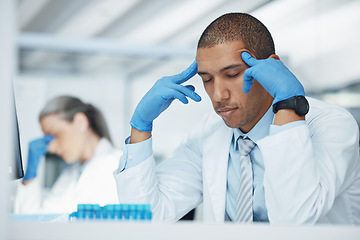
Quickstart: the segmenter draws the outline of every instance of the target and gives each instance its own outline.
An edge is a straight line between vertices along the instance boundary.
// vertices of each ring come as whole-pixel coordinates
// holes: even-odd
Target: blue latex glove
[[[34,140],[29,143],[29,151],[28,156],[27,169],[25,175],[23,179],[25,181],[35,178],[37,174],[37,171],[40,159],[45,155],[47,151],[47,147],[50,141],[51,141],[55,138],[51,135],[45,135],[44,137],[37,139]]]
[[[145,95],[141,100],[137,106],[131,119],[130,124],[133,128],[140,130],[138,131],[151,132],[152,130],[153,120],[157,118],[162,112],[168,108],[174,99],[179,99],[182,103],[187,104],[188,102],[187,96],[197,102],[201,101],[201,97],[196,93],[194,92],[195,90],[194,86],[190,85],[186,86],[180,85],[188,80],[192,77],[197,73],[197,64],[195,60],[186,70],[179,74],[172,76],[163,77],[157,81],[154,85]]]
[[[250,91],[252,84],[255,79],[265,88],[274,99],[273,104],[286,99],[291,98],[295,96],[305,96],[304,89],[302,85],[290,70],[279,60],[272,58],[262,60],[258,60],[254,58],[247,52],[242,52],[241,56],[243,61],[251,67],[245,70],[243,79],[244,83],[243,88],[244,93],[248,93]]]

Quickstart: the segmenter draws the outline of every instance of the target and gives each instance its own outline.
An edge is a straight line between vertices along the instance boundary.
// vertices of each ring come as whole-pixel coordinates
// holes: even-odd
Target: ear
[[[280,60],[279,56],[275,54],[271,54],[269,57],[269,58],[273,58],[277,60]]]
[[[89,122],[87,117],[83,112],[79,112],[75,114],[73,120],[73,124],[75,124],[76,128],[80,130],[82,132],[86,132],[88,130],[89,126]]]

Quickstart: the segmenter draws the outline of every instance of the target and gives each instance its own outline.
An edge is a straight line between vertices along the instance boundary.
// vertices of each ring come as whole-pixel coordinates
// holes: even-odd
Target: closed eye
[[[240,73],[240,72],[236,74],[231,75],[229,74],[225,75],[230,78],[234,78],[238,76]]]
[[[203,82],[206,83],[210,82],[212,79],[212,78],[208,79],[203,79]]]

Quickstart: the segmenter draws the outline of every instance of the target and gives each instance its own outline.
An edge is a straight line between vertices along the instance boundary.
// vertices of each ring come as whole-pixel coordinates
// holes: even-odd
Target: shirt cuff
[[[287,130],[298,126],[305,125],[306,123],[306,121],[305,120],[301,120],[299,121],[291,122],[280,126],[276,125],[271,125],[270,128],[270,135],[274,135],[276,134]]]
[[[144,141],[138,143],[130,144],[130,135],[129,137],[125,139],[124,152],[125,153],[121,156],[120,161],[118,172],[121,172],[132,167],[136,166],[143,162],[150,157],[151,157],[152,153],[152,137]]]

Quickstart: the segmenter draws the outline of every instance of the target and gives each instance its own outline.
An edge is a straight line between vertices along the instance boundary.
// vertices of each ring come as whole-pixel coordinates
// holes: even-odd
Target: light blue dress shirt
[[[298,121],[279,126],[272,125],[274,114],[271,106],[269,109],[252,130],[245,134],[238,129],[233,129],[233,133],[228,162],[227,188],[226,195],[226,204],[225,209],[230,220],[235,219],[236,209],[236,198],[239,185],[240,164],[239,160],[240,158],[236,139],[241,136],[250,138],[255,143],[268,135],[272,135],[290,128],[305,124],[305,121]],[[260,221],[265,222],[269,221],[266,208],[265,201],[263,181],[264,173],[264,165],[262,156],[259,148],[256,145],[250,153],[250,156],[252,160],[253,176],[253,190],[254,188],[253,203],[254,221]],[[142,142],[130,144],[130,136],[125,141],[124,153],[120,160],[120,165],[118,172],[128,169],[141,163],[150,157],[152,153],[152,137]]]
[[[270,108],[256,125],[255,125],[253,129],[246,134],[242,133],[240,129],[233,129],[233,136],[230,148],[228,164],[227,184],[226,199],[226,204],[225,208],[228,215],[231,220],[235,220],[236,208],[236,199],[239,187],[240,167],[240,157],[238,147],[237,139],[241,136],[245,138],[248,137],[255,143],[269,134],[271,124],[273,120],[274,114]],[[265,202],[263,182],[264,172],[264,165],[262,156],[259,147],[256,145],[250,153],[253,172],[253,209],[254,221],[258,221],[267,222],[268,220],[267,211]]]

